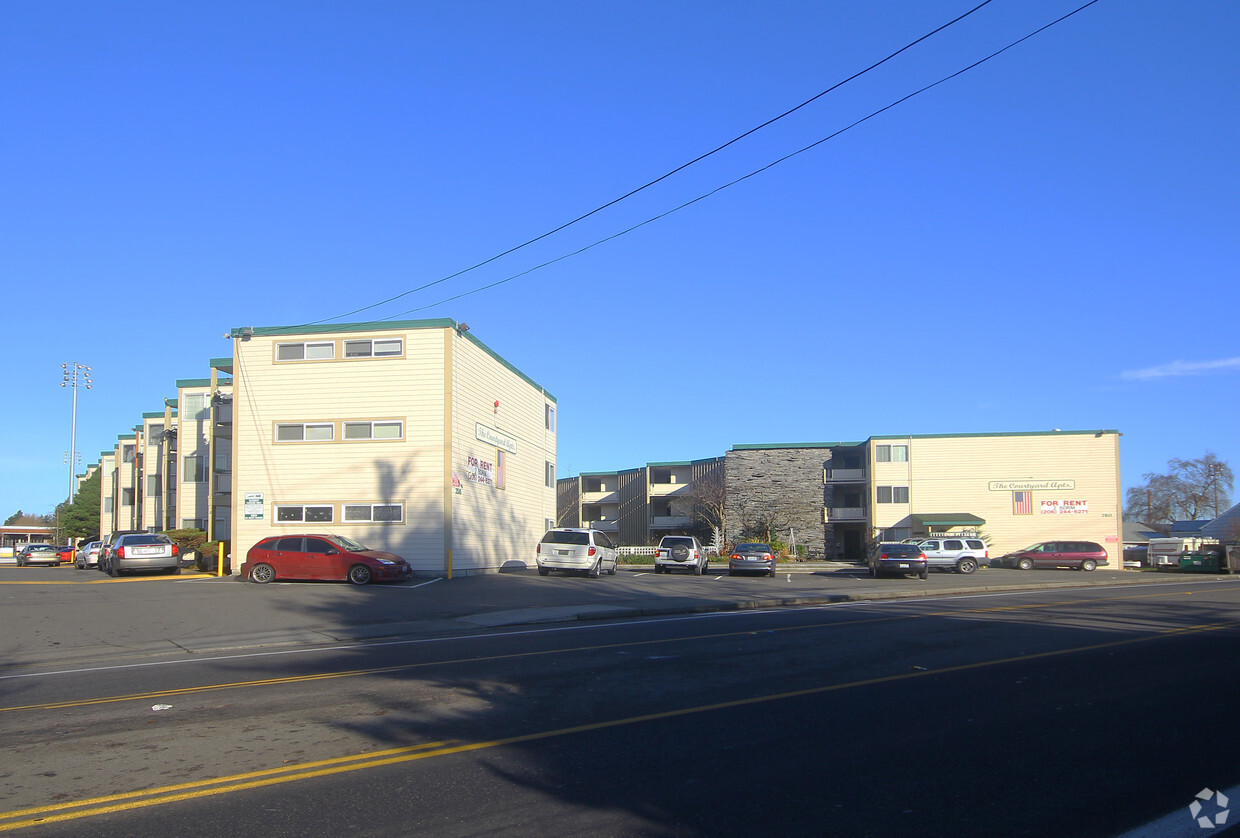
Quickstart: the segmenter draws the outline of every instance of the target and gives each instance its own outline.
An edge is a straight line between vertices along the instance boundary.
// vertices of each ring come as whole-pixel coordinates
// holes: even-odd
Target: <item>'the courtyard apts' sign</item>
[[[1063,480],[1047,480],[1023,479],[1021,480],[999,480],[989,481],[988,485],[989,491],[1059,491],[1075,489],[1075,481],[1071,479]]]
[[[513,454],[517,454],[517,441],[510,437],[494,429],[488,427],[480,423],[476,423],[476,439],[482,441]]]

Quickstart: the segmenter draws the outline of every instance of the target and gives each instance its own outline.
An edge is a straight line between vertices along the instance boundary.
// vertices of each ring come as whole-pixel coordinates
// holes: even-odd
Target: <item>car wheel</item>
[[[550,572],[550,569],[545,567],[539,566],[538,568],[538,572],[540,576],[548,576]]]
[[[587,572],[587,577],[596,579],[599,578],[601,569],[601,556],[591,567]]]
[[[178,575],[181,573],[181,569],[179,565],[168,568],[168,575]]]
[[[358,585],[364,585],[369,584],[372,580],[373,575],[371,569],[367,566],[363,564],[356,564],[351,567],[348,572],[348,581],[353,584]]]
[[[703,565],[699,563],[699,564],[695,565],[693,569],[693,574],[699,576],[703,575],[704,570]]]
[[[251,568],[249,575],[250,581],[260,584],[265,584],[274,580],[276,575],[273,567],[266,563],[258,563]]]
[[[772,578],[776,576],[776,570],[774,566],[772,566],[772,568],[768,571],[767,575]]]
[[[1031,570],[1034,566],[1032,559],[1026,558],[1022,558],[1016,563],[1019,570]]]
[[[959,560],[956,566],[956,569],[959,573],[968,575],[974,573],[978,568],[978,564],[976,560],[967,557]]]
[[[928,580],[928,570],[922,570],[918,575],[921,580]]]
[[[1091,559],[1087,559],[1082,561],[1081,566],[1081,570],[1088,572],[1096,570],[1097,565],[1095,561]]]
[[[111,577],[115,578],[119,578],[121,574],[118,568],[114,566],[114,564],[110,562],[108,568],[108,573]]]
[[[617,571],[618,566],[618,562],[613,562],[611,568],[607,571],[608,575],[615,575]]]

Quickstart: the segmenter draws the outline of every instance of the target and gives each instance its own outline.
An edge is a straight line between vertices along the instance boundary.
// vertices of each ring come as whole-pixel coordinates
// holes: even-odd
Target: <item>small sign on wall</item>
[[[260,492],[246,492],[244,498],[244,504],[243,511],[245,520],[261,520],[264,516],[264,493]]]
[[[1088,500],[1062,499],[1047,499],[1041,501],[1041,514],[1088,514]]]
[[[473,482],[495,487],[495,462],[484,460],[469,454],[466,464],[466,478]]]

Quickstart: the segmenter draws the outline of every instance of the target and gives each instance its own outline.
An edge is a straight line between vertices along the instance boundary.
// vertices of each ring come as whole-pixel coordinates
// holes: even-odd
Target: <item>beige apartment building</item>
[[[837,550],[851,555],[867,540],[895,540],[941,533],[979,532],[988,537],[993,554],[1003,554],[1043,540],[1086,540],[1101,543],[1112,557],[1111,567],[1122,568],[1119,432],[1111,430],[1010,433],[877,436],[855,445],[843,444],[833,447],[824,473],[828,499],[824,516]]]
[[[556,518],[556,402],[553,396],[473,336],[467,325],[444,319],[317,326],[240,328],[232,330],[232,556],[236,567],[257,540],[275,534],[333,532],[405,557],[418,573],[430,575],[488,572],[513,562],[529,563],[541,534]]]
[[[232,363],[230,359],[212,359],[210,378],[176,380],[178,427],[173,461],[179,466],[175,521],[179,528],[204,530],[209,540],[228,540],[231,534],[232,498],[232,386],[231,375]]]

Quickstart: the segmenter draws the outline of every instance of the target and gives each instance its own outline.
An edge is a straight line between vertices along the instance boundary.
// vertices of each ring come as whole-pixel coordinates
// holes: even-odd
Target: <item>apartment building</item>
[[[232,551],[235,565],[259,539],[279,533],[332,532],[405,557],[419,574],[453,574],[494,571],[511,562],[529,563],[541,533],[556,521],[556,401],[552,395],[476,338],[465,325],[447,319],[292,327],[248,327],[233,330],[232,397]]]
[[[176,380],[178,424],[175,460],[180,468],[175,519],[179,528],[204,530],[209,540],[226,540],[231,537],[233,440],[232,435],[232,382],[231,377],[232,358],[211,360],[211,377]]]
[[[557,481],[558,522],[560,526],[590,527],[610,533],[622,544],[632,546],[656,544],[663,535],[698,532],[709,540],[711,534],[705,531],[703,506],[710,501],[705,495],[714,489],[722,499],[722,473],[725,458],[650,463],[641,467],[614,472],[590,472]]]

